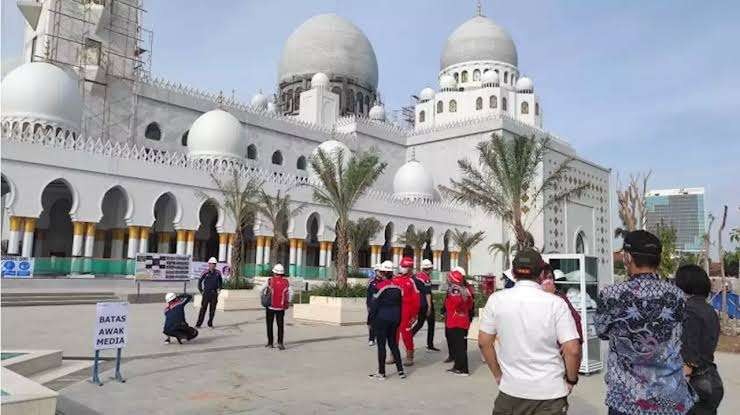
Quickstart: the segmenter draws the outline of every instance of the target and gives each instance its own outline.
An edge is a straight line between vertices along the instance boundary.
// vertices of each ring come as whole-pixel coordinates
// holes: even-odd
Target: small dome
[[[190,158],[221,159],[242,159],[245,151],[241,124],[233,115],[220,109],[216,109],[205,113],[196,119],[188,132],[188,146]]]
[[[395,198],[414,200],[419,199],[432,199],[434,195],[434,184],[431,177],[423,165],[419,161],[412,159],[399,168],[394,177],[393,185],[394,191]]]
[[[421,102],[425,102],[434,99],[435,93],[435,91],[431,88],[427,87],[422,90],[421,91],[419,95],[419,99]]]
[[[523,76],[518,79],[515,85],[517,92],[526,92],[530,93],[533,92],[534,86],[533,87],[533,82],[530,78]]]
[[[516,47],[510,35],[493,21],[483,16],[476,16],[459,26],[448,38],[442,54],[440,66],[442,70],[456,64],[473,61],[494,61],[506,63],[516,66],[518,61]]]
[[[376,104],[370,109],[369,114],[369,118],[374,120],[381,121],[385,121],[386,117],[384,106],[380,104]]]
[[[311,158],[315,157],[320,149],[328,156],[330,160],[334,160],[338,152],[342,152],[343,156],[342,166],[346,167],[352,154],[351,151],[347,145],[337,140],[327,140],[319,145],[312,151]],[[315,181],[319,181],[318,176],[309,163],[308,169],[311,179]]]
[[[44,121],[66,127],[76,132],[80,133],[83,110],[83,102],[79,86],[79,79],[76,74],[46,62],[30,62],[22,65],[11,71],[2,81],[2,117]]]
[[[376,56],[372,46],[363,32],[350,21],[335,14],[322,14],[310,18],[298,27],[289,37],[285,43],[279,65],[278,82],[290,80],[293,76],[307,76],[321,71],[331,77],[347,77],[372,90],[376,90],[378,83],[378,66]]]
[[[251,106],[255,109],[263,110],[267,109],[268,103],[268,98],[260,92],[259,92],[253,96],[251,100]]]
[[[314,74],[312,78],[311,79],[311,87],[314,88],[325,88],[329,86],[329,79],[327,75],[326,74],[322,72],[317,72],[319,73]]]
[[[499,74],[493,70],[488,70],[482,74],[481,80],[483,84],[498,84],[499,82]]]
[[[451,89],[455,89],[457,85],[457,83],[454,78],[454,77],[448,74],[442,74],[439,79],[440,89],[445,90]]]

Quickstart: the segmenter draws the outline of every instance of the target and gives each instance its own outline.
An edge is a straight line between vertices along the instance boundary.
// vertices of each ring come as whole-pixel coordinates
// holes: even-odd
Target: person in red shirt
[[[413,279],[413,259],[410,257],[403,257],[400,263],[399,269],[400,273],[393,278],[393,283],[401,288],[402,296],[401,319],[396,338],[400,337],[403,341],[406,352],[405,366],[412,366],[414,362],[413,326],[418,316],[420,305],[420,294]],[[390,364],[395,362],[389,361]]]
[[[273,348],[273,321],[277,320],[278,340],[278,350],[285,350],[284,341],[284,318],[285,312],[290,306],[290,302],[293,295],[289,280],[284,276],[284,267],[280,264],[276,264],[272,270],[273,276],[269,278],[262,292],[269,290],[271,299],[271,303],[266,309],[266,321],[268,342],[265,347]]]
[[[445,332],[448,339],[449,354],[454,358],[454,366],[446,371],[461,376],[469,376],[466,336],[471,322],[470,316],[471,310],[474,306],[474,294],[470,285],[466,284],[464,273],[458,269],[454,269],[448,273],[448,287],[444,303],[445,309]]]

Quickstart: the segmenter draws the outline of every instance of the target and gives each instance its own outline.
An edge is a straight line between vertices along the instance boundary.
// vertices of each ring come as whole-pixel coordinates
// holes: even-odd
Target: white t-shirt
[[[527,399],[544,400],[560,398],[567,395],[567,387],[564,379],[565,365],[558,345],[579,337],[574,320],[565,301],[557,296],[546,292],[534,281],[519,280],[514,287],[497,292],[490,296],[481,314],[479,330],[497,337],[496,348],[497,356],[502,372],[499,390],[511,396]]]

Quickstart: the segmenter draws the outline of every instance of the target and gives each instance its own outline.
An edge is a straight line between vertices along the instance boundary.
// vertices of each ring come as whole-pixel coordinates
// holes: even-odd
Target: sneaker
[[[403,372],[398,372],[398,376],[402,379],[404,379],[408,376],[404,373],[406,372],[401,371]]]
[[[278,344],[278,346],[277,346],[279,350],[284,350],[286,349],[284,345],[282,344]]]
[[[467,372],[465,372],[458,370],[457,370],[453,373],[457,376],[465,377],[469,377],[471,375]]]
[[[214,329],[214,326],[212,325],[208,325],[209,328]]]
[[[386,376],[385,374],[375,373],[376,374],[371,374],[370,373],[369,378],[375,380],[379,380],[383,381],[386,380]]]
[[[456,373],[456,369],[452,368],[448,369],[447,368],[446,372],[451,374],[455,374]]]
[[[265,348],[274,348],[273,344],[269,343],[265,345]]]
[[[444,363],[450,363],[454,361],[454,359],[449,357],[442,362]]]
[[[170,338],[166,338],[164,341],[165,344],[170,344],[171,342]]]
[[[202,326],[203,325],[196,325],[195,328],[200,329]]]
[[[376,342],[372,340],[368,341],[368,346],[371,347],[375,346],[376,344]]]
[[[438,352],[441,350],[433,346],[427,346],[426,351],[429,352]]]

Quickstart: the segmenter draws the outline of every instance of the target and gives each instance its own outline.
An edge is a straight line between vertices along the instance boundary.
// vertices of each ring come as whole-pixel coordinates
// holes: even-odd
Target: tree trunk
[[[727,212],[728,208],[726,204],[724,207],[722,220],[718,232],[718,251],[720,266],[720,271],[722,292],[722,296],[720,312],[720,317],[723,325],[726,325],[728,319],[727,308],[727,290],[725,290],[725,279],[724,254],[722,243],[722,234],[726,225]]]
[[[421,260],[422,252],[423,252],[421,248],[414,250],[414,268],[418,270],[420,269],[421,265]]]
[[[517,241],[517,250],[522,250],[526,248],[529,248],[528,243],[529,239],[527,231],[524,228],[520,220],[515,220],[514,227],[515,236]]]
[[[271,265],[273,266],[277,263],[277,259],[278,253],[280,246],[279,240],[277,237],[273,236],[271,239],[271,249],[269,259]]]
[[[231,260],[232,277],[230,278],[235,278],[235,282],[239,283],[238,282],[242,275],[242,267],[243,263],[242,252],[243,239],[241,226],[237,226],[233,242]]]
[[[348,251],[349,245],[347,239],[346,222],[340,219],[337,225],[337,254],[335,259],[336,263],[337,273],[336,277],[338,286],[343,287],[347,287],[348,259]]]

